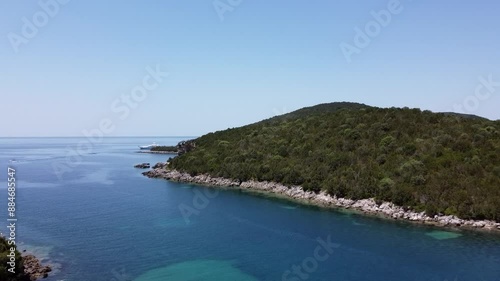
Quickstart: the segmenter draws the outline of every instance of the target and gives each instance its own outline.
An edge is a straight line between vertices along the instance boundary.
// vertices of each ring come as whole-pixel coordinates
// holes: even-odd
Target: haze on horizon
[[[0,87],[1,137],[44,136],[83,136],[82,132],[102,127],[107,128],[106,136],[195,136],[218,130],[240,126],[315,104],[342,101],[357,102],[380,107],[416,107],[437,112],[457,112],[482,116],[494,120],[500,119],[500,28],[500,2],[492,0],[468,1],[390,0],[334,1],[321,0],[312,4],[306,1],[222,0],[157,2],[150,4],[112,0],[103,2],[95,1],[42,0],[38,1],[1,1],[0,6]]]

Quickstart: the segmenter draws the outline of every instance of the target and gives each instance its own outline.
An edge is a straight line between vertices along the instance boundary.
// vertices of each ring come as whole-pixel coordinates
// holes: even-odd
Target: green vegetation
[[[492,121],[474,116],[464,116],[449,113],[439,114],[417,109],[395,108],[381,109],[353,103],[332,103],[303,109],[246,126],[208,134],[194,140],[195,149],[173,159],[169,167],[194,174],[202,173],[245,181],[250,179],[279,182],[288,185],[301,185],[307,190],[317,191],[324,190],[333,195],[355,199],[369,198],[373,197],[417,210],[425,210],[430,216],[439,213],[456,215],[466,219],[489,219],[500,221],[500,121]]]
[[[177,153],[178,150],[177,146],[156,146],[151,148],[151,151],[155,151],[170,152]]]
[[[7,264],[10,260],[10,258],[6,256],[9,255],[11,247],[16,247],[14,246],[8,245],[8,241],[4,237],[0,236],[0,280],[11,281],[28,281],[31,279],[24,272],[24,267],[22,261],[21,255],[16,248],[15,253],[16,258],[15,265],[16,263],[15,271],[15,275],[7,270],[11,267]]]

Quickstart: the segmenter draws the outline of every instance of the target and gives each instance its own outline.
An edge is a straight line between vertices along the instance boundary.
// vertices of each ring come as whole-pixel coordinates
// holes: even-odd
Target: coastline
[[[367,215],[380,216],[391,219],[405,221],[427,225],[431,225],[450,228],[481,230],[486,231],[500,231],[500,224],[494,221],[484,220],[466,220],[453,216],[438,215],[431,217],[422,212],[416,212],[412,210],[406,210],[402,207],[389,202],[383,202],[379,205],[373,198],[367,199],[355,200],[331,196],[323,191],[317,194],[313,192],[305,191],[299,186],[288,187],[279,183],[269,182],[247,181],[241,182],[230,179],[215,177],[205,174],[193,176],[187,173],[183,173],[176,170],[167,170],[163,167],[167,165],[158,163],[153,169],[142,174],[150,178],[159,178],[177,182],[192,183],[208,186],[223,187],[232,187],[239,188],[243,190],[254,191],[277,195],[281,197],[300,201],[304,203],[321,207],[332,208],[347,209],[354,210]]]
[[[24,243],[16,245],[15,243],[10,246],[9,242],[14,240],[7,239],[2,235],[0,235],[0,248],[5,254],[5,256],[0,258],[1,263],[0,268],[3,271],[0,277],[6,277],[6,280],[30,280],[32,281],[49,277],[49,273],[53,272],[53,265],[45,263],[39,254],[26,250],[20,251],[20,245]]]
[[[141,153],[154,154],[167,154],[178,155],[178,152],[174,151],[151,151],[147,150],[149,151],[137,151],[137,153]]]

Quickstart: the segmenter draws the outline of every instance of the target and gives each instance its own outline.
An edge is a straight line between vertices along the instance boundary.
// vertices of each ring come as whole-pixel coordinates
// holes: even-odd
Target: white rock
[[[379,206],[373,198],[358,200],[357,201],[345,198],[340,198],[328,195],[324,190],[317,194],[309,191],[304,191],[302,187],[298,186],[288,187],[284,185],[272,182],[259,182],[251,180],[244,182],[240,182],[229,179],[221,178],[214,178],[207,174],[198,175],[193,177],[187,173],[182,173],[175,170],[168,170],[161,168],[157,168],[143,174],[150,177],[163,178],[170,180],[182,182],[188,182],[218,186],[233,186],[248,189],[259,190],[277,194],[283,194],[295,199],[306,200],[322,205],[331,205],[344,208],[354,208],[365,212],[386,214],[384,215],[397,219],[403,218],[412,221],[433,221],[443,225],[470,226],[477,228],[500,229],[500,223],[492,221],[485,221],[463,220],[455,216],[436,215],[432,217],[427,216],[424,212],[419,213],[411,211],[406,211],[401,207],[389,202],[383,202]]]

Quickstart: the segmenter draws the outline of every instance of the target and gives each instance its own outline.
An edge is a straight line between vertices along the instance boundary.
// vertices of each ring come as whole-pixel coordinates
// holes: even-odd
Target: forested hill
[[[246,126],[208,134],[194,140],[194,149],[172,160],[169,167],[195,174],[204,173],[243,181],[251,179],[278,182],[288,185],[301,185],[306,189],[316,191],[325,190],[333,195],[355,199],[374,197],[418,210],[424,210],[431,215],[439,213],[456,215],[465,219],[492,219],[500,222],[500,121],[492,121],[479,117],[445,113],[440,114],[417,109],[399,108],[382,109],[354,103],[330,103],[303,109]]]

